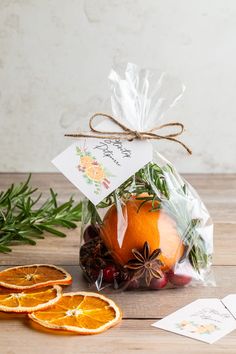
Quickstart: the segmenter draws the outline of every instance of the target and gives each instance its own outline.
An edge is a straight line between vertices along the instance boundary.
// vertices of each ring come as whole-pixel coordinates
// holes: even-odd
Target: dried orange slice
[[[57,285],[53,285],[55,286],[50,286],[45,288],[25,290],[21,292],[11,289],[4,288],[0,288],[0,311],[6,312],[27,313],[40,310],[45,309],[54,304],[60,299],[62,291],[61,287]]]
[[[36,264],[32,265],[19,266],[15,267],[6,269],[0,272],[0,286],[13,289],[19,290],[32,289],[46,286],[56,284],[66,285],[71,283],[72,279],[71,275],[61,268],[57,267],[53,265],[43,264]]]
[[[45,327],[53,329],[71,331],[80,334],[96,334],[102,332],[118,323],[121,319],[121,312],[117,305],[111,300],[100,294],[87,292],[75,292],[71,293],[65,293],[55,305],[46,310],[34,312],[28,315],[32,320]]]

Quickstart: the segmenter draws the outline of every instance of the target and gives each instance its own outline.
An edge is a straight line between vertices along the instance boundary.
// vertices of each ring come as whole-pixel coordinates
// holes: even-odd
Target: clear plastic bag
[[[95,207],[88,199],[83,200],[83,219],[81,225],[82,244],[80,250],[80,265],[88,281],[99,290],[109,287],[116,290],[135,289],[164,289],[175,286],[204,285],[214,284],[211,268],[213,248],[213,225],[207,209],[194,189],[178,174],[173,165],[157,152],[158,144],[153,144],[153,161],[149,163],[132,176],[106,198]],[[111,98],[113,115],[123,123],[130,126],[139,131],[144,131],[157,125],[169,108],[173,106],[182,95],[184,88],[177,80],[165,74],[158,75],[147,70],[139,69],[135,64],[128,64],[125,73],[125,78],[120,77],[118,73],[112,70],[109,77],[111,84]]]

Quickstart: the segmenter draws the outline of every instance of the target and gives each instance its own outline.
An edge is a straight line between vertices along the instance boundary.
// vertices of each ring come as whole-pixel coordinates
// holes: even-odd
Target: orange
[[[88,166],[85,171],[88,177],[93,180],[96,181],[100,182],[101,181],[105,178],[105,174],[104,171],[101,166],[97,165],[90,165],[92,166]]]
[[[19,290],[32,289],[46,286],[56,284],[66,285],[71,283],[72,279],[71,275],[61,268],[57,267],[53,265],[43,264],[36,264],[32,265],[19,266],[15,267],[6,269],[0,272],[0,286],[13,289]]]
[[[171,269],[184,253],[184,246],[178,234],[175,221],[165,212],[162,210],[150,211],[152,208],[152,202],[148,201],[140,207],[142,201],[135,199],[130,199],[122,208],[122,212],[119,210],[119,217],[117,217],[117,209],[114,204],[107,212],[103,220],[103,224],[101,228],[101,235],[106,246],[111,253],[116,262],[122,266],[126,264],[129,260],[133,258],[132,249],[142,250],[143,246],[146,241],[149,243],[151,252],[160,247],[162,253],[159,258],[164,264],[161,270],[166,270]],[[155,207],[158,207],[158,202],[155,202]]]
[[[82,156],[80,159],[80,164],[82,167],[86,167],[92,164],[94,160],[91,156],[85,155],[86,156]]]
[[[100,294],[87,292],[77,292],[73,293],[65,293],[55,305],[46,310],[34,312],[29,315],[32,320],[45,327],[61,330],[71,331],[80,334],[96,334],[102,332],[118,323],[121,319],[121,313],[117,305],[111,300]]]
[[[27,313],[48,308],[54,304],[60,299],[62,290],[60,286],[56,285],[40,289],[35,289],[25,290],[21,292],[11,289],[4,288],[0,288],[0,311],[6,312]]]

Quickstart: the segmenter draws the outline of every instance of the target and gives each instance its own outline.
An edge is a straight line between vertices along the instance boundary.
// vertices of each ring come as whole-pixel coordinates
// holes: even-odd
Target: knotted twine
[[[133,130],[128,127],[109,114],[101,113],[94,113],[89,120],[89,124],[90,132],[82,132],[69,134],[65,134],[66,137],[83,138],[81,137],[90,138],[113,139],[124,139],[130,141],[135,139],[142,140],[148,139],[159,140],[167,140],[175,142],[179,144],[190,154],[193,152],[181,141],[177,139],[184,131],[184,125],[179,122],[172,122],[157,126],[153,127],[153,128],[146,131],[139,131]],[[93,124],[94,120],[98,116],[107,118],[121,128],[122,130],[121,132],[113,131],[108,131],[96,129]],[[175,127],[179,128],[176,133],[160,135],[156,133],[156,132],[169,127]]]

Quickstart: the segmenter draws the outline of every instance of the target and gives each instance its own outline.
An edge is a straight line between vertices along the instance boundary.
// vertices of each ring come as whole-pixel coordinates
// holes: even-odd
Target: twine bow
[[[190,154],[193,152],[182,142],[176,138],[183,133],[184,129],[184,124],[177,122],[172,122],[168,123],[158,126],[152,128],[152,129],[145,131],[139,131],[133,130],[129,128],[120,122],[112,116],[104,113],[96,113],[89,119],[89,125],[91,132],[83,132],[72,134],[65,134],[66,137],[73,137],[78,138],[82,137],[91,138],[114,139],[124,139],[130,141],[134,139],[144,140],[147,139],[162,140],[166,140],[173,141],[179,144]],[[94,119],[99,116],[101,116],[109,119],[123,130],[122,132],[110,131],[105,131],[96,129],[93,125]],[[155,132],[169,127],[177,127],[180,129],[176,132],[171,134],[161,135]]]

